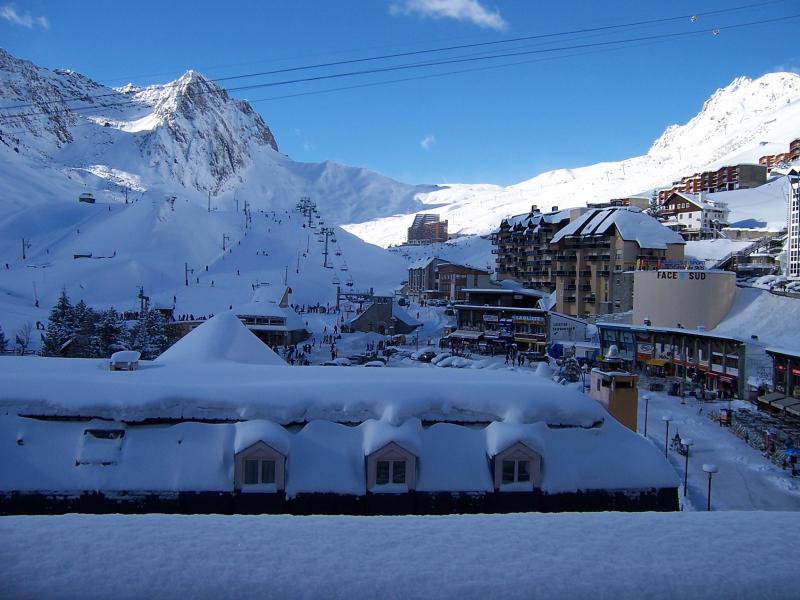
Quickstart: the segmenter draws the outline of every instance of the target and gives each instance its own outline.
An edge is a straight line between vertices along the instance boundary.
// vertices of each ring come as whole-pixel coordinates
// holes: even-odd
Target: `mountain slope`
[[[606,162],[584,167],[551,171],[509,187],[458,184],[421,196],[421,200],[435,209],[444,219],[448,219],[450,232],[484,234],[496,229],[503,217],[529,211],[532,203],[547,211],[553,206],[564,208],[642,193],[668,184],[684,175],[742,162],[756,162],[761,155],[787,151],[789,141],[800,136],[800,75],[792,73],[769,73],[757,79],[741,77],[714,93],[699,113],[686,124],[669,126],[645,155],[617,162]],[[373,243],[384,245],[401,242],[413,216],[398,215],[363,223],[348,224],[347,230]],[[766,203],[763,210],[771,215],[784,214],[781,195],[772,195],[773,201]],[[731,221],[740,220],[735,206]],[[757,209],[740,218],[750,218]],[[763,220],[774,220],[765,214]]]

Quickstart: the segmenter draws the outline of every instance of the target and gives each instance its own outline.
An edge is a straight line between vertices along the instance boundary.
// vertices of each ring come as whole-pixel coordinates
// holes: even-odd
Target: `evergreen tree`
[[[41,350],[42,356],[61,356],[61,350],[64,344],[68,341],[75,335],[76,331],[74,316],[74,310],[67,296],[66,291],[62,289],[61,294],[56,304],[51,310]]]
[[[126,338],[126,330],[125,323],[121,315],[112,307],[100,314],[95,326],[91,341],[91,347],[92,355],[99,358],[109,358],[114,352],[127,349]]]
[[[5,353],[8,349],[8,340],[5,335],[3,331],[2,327],[0,327],[0,353]]]
[[[92,342],[98,317],[94,310],[90,307],[81,299],[73,308],[73,316],[75,324],[75,339],[72,349],[72,355],[79,357],[90,357],[93,355]]]
[[[165,331],[165,322],[160,312],[154,309],[148,308],[141,315],[135,326],[131,329],[130,336],[130,348],[139,351],[143,359],[150,360],[156,357],[168,347],[168,340]]]
[[[569,382],[576,382],[580,379],[581,369],[580,365],[574,357],[570,356],[564,360],[561,371],[561,376]]]
[[[645,212],[654,218],[657,218],[661,209],[661,206],[658,200],[658,193],[654,190],[649,200],[648,207]]]

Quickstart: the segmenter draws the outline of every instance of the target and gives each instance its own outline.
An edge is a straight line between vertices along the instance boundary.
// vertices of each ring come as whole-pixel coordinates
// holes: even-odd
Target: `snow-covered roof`
[[[140,361],[139,369],[121,376],[108,370],[106,360],[32,357],[6,357],[0,360],[0,407],[4,412],[35,415],[96,417],[134,421],[149,419],[262,419],[284,424],[322,419],[350,423],[383,418],[387,415],[398,421],[416,417],[424,421],[485,422],[504,419],[512,412],[521,421],[588,427],[608,417],[600,406],[576,390],[559,385],[546,378],[523,373],[468,370],[388,369],[332,369],[324,366],[290,367],[285,364],[255,364],[248,353],[237,363],[240,346],[233,353],[221,352],[212,358],[205,352],[195,361],[195,353],[180,352],[180,359],[164,354],[158,361]]]
[[[417,319],[413,317],[402,307],[398,303],[394,302],[392,309],[392,316],[402,322],[409,326],[414,327],[422,325],[422,322]]]
[[[364,457],[392,442],[415,454],[419,465],[416,489],[420,491],[492,492],[493,483],[487,458],[520,441],[543,456],[541,489],[548,494],[597,489],[607,490],[669,488],[677,487],[677,475],[655,446],[610,418],[594,428],[552,428],[543,423],[497,422],[484,427],[439,422],[423,429],[419,419],[367,421],[356,427],[317,419],[294,432],[273,423],[258,421],[234,423],[185,423],[130,426],[120,422],[49,421],[2,415],[0,421],[0,491],[209,491],[233,491],[233,466],[235,453],[262,441],[288,457],[286,491],[288,497],[314,492],[363,495],[366,491]],[[111,427],[119,433],[115,437],[106,438],[87,435],[86,431]],[[87,439],[92,444],[91,453],[85,449]]]
[[[231,310],[215,316],[191,331],[163,353],[153,362],[159,365],[174,365],[200,363],[234,363],[258,365],[280,365],[287,366],[283,360],[246,328]]]
[[[418,259],[410,264],[408,268],[411,269],[416,269],[427,268],[431,263],[435,261],[448,262],[443,259],[431,256],[427,256]]]
[[[520,287],[513,287],[489,288],[463,288],[462,291],[468,293],[485,293],[503,295],[520,295],[539,298],[546,297],[548,293],[528,288]]]
[[[637,242],[641,248],[666,249],[668,244],[686,244],[681,235],[665,227],[655,219],[642,211],[637,207],[612,207],[600,209],[592,209],[557,232],[550,243],[556,243],[566,237],[575,236],[598,235],[605,235],[612,226],[616,228],[623,240]]]

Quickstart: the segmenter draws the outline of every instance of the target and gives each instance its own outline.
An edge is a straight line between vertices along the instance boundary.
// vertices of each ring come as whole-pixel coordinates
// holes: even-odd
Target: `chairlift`
[[[353,280],[351,276],[348,276],[348,279],[345,285],[352,288],[354,284]]]
[[[337,249],[335,253],[336,256],[341,256],[342,254],[341,250]]]
[[[336,243],[337,241],[335,235],[332,235],[330,240],[332,243]]]
[[[332,282],[333,285],[340,285],[340,281],[337,275],[334,275]]]
[[[346,263],[344,261],[340,269],[342,271],[348,271],[348,267]]]

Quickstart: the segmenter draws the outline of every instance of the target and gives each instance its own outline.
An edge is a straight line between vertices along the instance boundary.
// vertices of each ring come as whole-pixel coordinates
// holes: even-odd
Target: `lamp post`
[[[686,448],[685,461],[684,487],[683,494],[685,498],[687,494],[688,480],[688,467],[690,447],[693,445],[693,440],[689,438],[686,438],[681,440],[682,445]]]
[[[645,406],[644,429],[644,436],[647,437],[648,419],[648,414],[650,395],[646,394],[643,398],[645,402]]]
[[[708,474],[708,496],[707,511],[711,511],[711,492],[712,478],[713,474],[718,472],[718,467],[713,464],[702,464],[702,470]]]
[[[666,425],[665,442],[665,458],[669,457],[668,456],[668,449],[669,429],[669,425],[672,420],[672,415],[663,415],[662,418]]]

